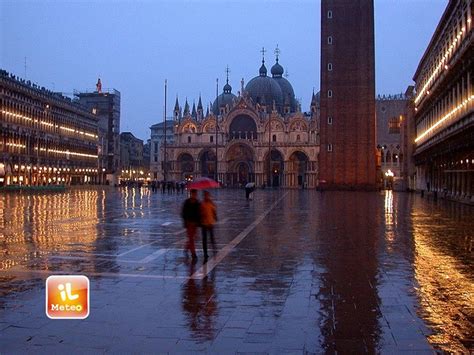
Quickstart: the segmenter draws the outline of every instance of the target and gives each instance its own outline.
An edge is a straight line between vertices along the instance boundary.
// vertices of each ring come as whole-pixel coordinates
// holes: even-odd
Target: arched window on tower
[[[272,141],[275,142],[277,141],[277,139],[276,135],[273,135],[272,137]]]
[[[191,136],[188,136],[187,139],[188,143],[191,143]]]

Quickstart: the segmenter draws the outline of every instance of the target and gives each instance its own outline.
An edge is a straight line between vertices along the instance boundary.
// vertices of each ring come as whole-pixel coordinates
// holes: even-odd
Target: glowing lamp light
[[[388,177],[394,177],[394,173],[389,169],[386,173],[385,171],[385,176]]]

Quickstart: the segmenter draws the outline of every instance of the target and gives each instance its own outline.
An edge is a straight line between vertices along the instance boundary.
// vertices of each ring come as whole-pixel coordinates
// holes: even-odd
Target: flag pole
[[[216,146],[215,169],[215,180],[218,181],[218,116],[220,115],[218,115],[220,111],[218,99],[218,78],[216,78],[216,96],[217,110],[215,126],[215,140]]]
[[[164,160],[163,158],[164,163],[163,170],[163,175],[164,181],[166,184],[167,180],[167,131],[166,112],[167,92],[167,79],[165,79],[164,94]]]

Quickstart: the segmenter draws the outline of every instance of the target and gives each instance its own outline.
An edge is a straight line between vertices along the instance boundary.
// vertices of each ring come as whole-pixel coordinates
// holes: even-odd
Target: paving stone
[[[38,196],[38,202],[50,207],[48,218],[39,220],[34,208],[24,211],[27,195],[0,195],[0,225],[8,226],[3,233],[5,253],[0,256],[1,265],[17,265],[0,271],[0,351],[8,353],[209,353],[269,353],[273,354],[354,352],[383,353],[450,351],[472,353],[472,319],[465,316],[472,313],[471,300],[462,293],[472,286],[465,281],[473,278],[471,253],[466,244],[474,229],[471,206],[455,208],[441,201],[434,205],[416,196],[394,192],[390,200],[382,193],[258,190],[252,203],[247,203],[239,190],[214,190],[221,224],[216,225],[217,256],[203,266],[200,235],[196,242],[199,260],[195,265],[183,257],[184,237],[179,212],[185,196],[153,194],[146,190],[132,194],[120,189],[104,189],[105,205],[86,190],[67,192],[68,204],[58,206],[51,195]],[[49,320],[45,314],[45,279],[54,273],[80,273],[89,276],[91,288],[91,312],[86,320]],[[260,216],[265,216],[253,229],[246,228]],[[246,236],[237,243],[234,238],[244,231]],[[20,220],[14,217],[25,213],[28,217]],[[449,333],[445,324],[458,331]],[[208,275],[195,277],[199,271]]]

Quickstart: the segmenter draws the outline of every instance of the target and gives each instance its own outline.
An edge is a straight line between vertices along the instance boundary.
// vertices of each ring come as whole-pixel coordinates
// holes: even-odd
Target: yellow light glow
[[[424,94],[429,94],[429,90],[427,93],[427,90],[438,76],[439,76],[441,67],[446,64],[447,59],[449,54],[450,55],[454,48],[458,41],[458,39],[460,43],[460,38],[465,34],[464,27],[457,35],[454,39],[449,47],[445,52],[441,61],[437,65],[435,69],[431,75],[426,81],[422,88],[414,100],[416,105],[420,101]],[[468,23],[470,23],[470,19],[468,19]]]
[[[427,135],[437,128],[440,125],[448,119],[458,111],[467,105],[469,102],[474,100],[474,95],[471,95],[468,99],[464,100],[464,101],[441,118],[434,124],[417,137],[415,140],[416,143],[422,139]]]
[[[59,126],[49,122],[41,120],[34,119],[30,117],[24,115],[18,114],[4,110],[0,111],[6,115],[12,116],[18,119],[22,119],[28,121],[33,121],[34,123],[38,123],[38,122],[43,125],[51,127],[58,127],[63,130],[74,133],[76,132],[76,130],[66,126]],[[77,132],[80,134],[86,135],[92,138],[98,138],[98,135],[94,134],[95,133],[83,132]]]

